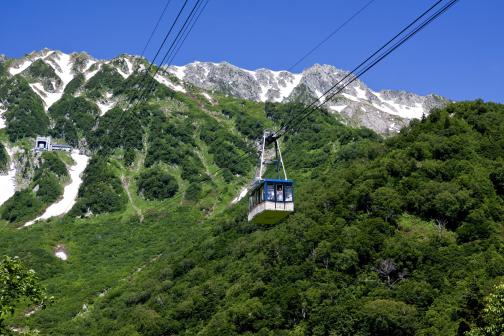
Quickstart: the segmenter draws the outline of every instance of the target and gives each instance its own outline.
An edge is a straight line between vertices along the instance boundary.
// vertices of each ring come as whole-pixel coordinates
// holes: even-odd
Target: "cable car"
[[[274,133],[266,131],[263,136],[261,152],[261,162],[259,171],[259,175],[251,189],[249,197],[249,204],[248,221],[257,224],[275,224],[277,223],[294,211],[294,180],[288,180],[278,141],[274,136]],[[264,166],[271,162],[275,163],[278,178],[262,178]],[[275,153],[275,160],[269,161],[265,161],[265,154],[266,148],[270,143],[274,143]],[[280,179],[280,165],[282,167],[284,178]]]
[[[250,194],[249,201],[249,210],[248,219],[250,222],[264,224],[274,224],[286,217],[292,212],[294,211],[294,197],[293,180],[263,179],[256,182]]]

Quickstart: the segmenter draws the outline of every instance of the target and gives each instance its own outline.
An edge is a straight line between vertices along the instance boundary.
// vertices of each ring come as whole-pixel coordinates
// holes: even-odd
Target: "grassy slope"
[[[220,175],[214,179],[215,184],[206,184],[203,189],[202,198],[196,203],[181,200],[147,201],[137,195],[136,184],[136,177],[141,170],[144,153],[137,152],[137,165],[127,170],[122,163],[119,152],[111,161],[116,176],[124,175],[129,183],[129,190],[135,205],[141,209],[145,220],[140,224],[131,204],[121,213],[102,215],[89,219],[57,218],[20,230],[5,222],[0,222],[0,236],[5,243],[0,245],[0,254],[11,255],[18,255],[31,267],[35,269],[48,287],[50,294],[55,296],[55,304],[44,311],[37,312],[26,321],[21,316],[32,308],[22,306],[17,317],[13,319],[13,323],[30,324],[49,331],[64,322],[72,319],[81,311],[83,304],[90,304],[103,292],[125,281],[140,268],[159,256],[166,256],[186,248],[208,231],[208,227],[200,224],[204,219],[205,213],[216,213],[225,209],[242,184],[248,181],[248,177],[237,178],[230,184],[226,184]],[[210,104],[204,97],[196,94],[191,98],[178,94],[179,104],[173,105],[173,101],[163,101],[156,103],[169,114],[173,111],[183,112],[196,118],[213,118],[221,122],[226,122],[227,129],[239,136],[233,122],[220,113],[222,106]],[[202,141],[196,132],[195,137],[202,156],[210,173],[219,169],[208,150],[207,144]],[[67,251],[70,258],[66,263],[54,257],[54,248],[61,243]],[[168,171],[178,179],[182,194],[189,184],[180,177],[180,169],[175,166],[167,166]],[[258,111],[260,105],[249,103]],[[227,98],[226,105],[233,99]],[[182,210],[177,209],[182,204]]]
[[[128,169],[118,162],[119,151],[113,159],[115,175],[127,177],[135,205],[141,209],[145,220],[140,224],[131,205],[122,213],[101,215],[88,219],[56,219],[20,231],[0,222],[1,254],[18,255],[39,273],[56,301],[54,305],[27,318],[19,314],[12,323],[28,324],[53,335],[133,335],[137,334],[232,335],[238,334],[285,335],[368,334],[379,320],[387,321],[387,329],[373,333],[377,335],[399,330],[406,335],[419,330],[425,334],[446,335],[454,332],[462,320],[475,324],[476,314],[466,307],[468,294],[480,298],[483,291],[504,272],[498,267],[502,228],[492,222],[495,234],[477,241],[459,242],[458,228],[439,229],[432,214],[415,212],[401,203],[391,218],[366,198],[383,196],[372,193],[384,184],[403,197],[399,176],[410,168],[402,166],[403,157],[390,154],[401,141],[385,144],[367,131],[347,129],[328,115],[312,116],[296,136],[286,139],[285,160],[297,185],[297,213],[275,227],[256,227],[246,223],[246,200],[229,209],[229,202],[249,177],[241,176],[226,184],[221,176],[205,184],[202,199],[196,204],[180,200],[147,202],[136,195],[135,184],[136,168]],[[175,94],[176,106],[169,100],[157,102],[170,119],[185,115],[197,126],[193,138],[206,170],[215,171],[219,166],[198,132],[208,120],[215,120],[233,135],[241,136],[241,131],[258,123],[261,129],[271,127],[294,111],[280,108],[266,119],[263,105],[226,97],[217,97],[217,106],[192,90],[188,95]],[[400,136],[408,155],[423,148],[449,138],[454,134],[473,145],[486,140],[473,134],[487,127],[499,139],[498,124],[451,127],[443,120],[431,120],[423,131],[419,124]],[[390,258],[401,271],[409,271],[408,280],[392,285],[375,272],[381,262]],[[65,263],[53,257],[53,249],[59,243],[67,248],[70,258]],[[476,169],[487,172],[498,160],[475,158],[483,166]],[[179,180],[183,191],[189,183],[180,179],[180,167],[167,167]],[[413,173],[428,174],[444,168],[430,166]],[[457,115],[455,126],[466,123],[467,116]],[[422,133],[432,134],[435,140],[422,138]],[[93,309],[83,314],[83,303]],[[502,206],[494,196],[494,207]],[[495,149],[485,143],[489,152]],[[419,159],[423,165],[432,163]],[[186,206],[176,211],[180,203]]]
[[[406,130],[399,136],[384,143],[363,132],[353,131],[320,116],[287,143],[285,158],[297,183],[297,212],[284,222],[269,228],[246,223],[246,200],[203,223],[208,231],[174,254],[163,256],[132,277],[130,282],[121,284],[96,301],[93,312],[60,326],[57,333],[69,335],[240,335],[391,335],[453,335],[464,328],[477,324],[483,296],[495,283],[503,280],[502,233],[503,200],[492,187],[487,189],[489,173],[502,166],[502,159],[498,153],[502,136],[497,131],[502,113],[501,106],[483,106],[476,104],[458,105]],[[467,193],[477,202],[459,204],[461,212],[448,211],[444,200],[441,209],[429,202],[447,196],[441,191],[431,191],[424,201],[433,209],[417,208],[411,201],[422,188],[431,188],[433,183],[448,188],[460,188],[460,198]],[[489,206],[485,221],[477,221],[470,212]],[[446,174],[431,178],[433,164],[449,166],[456,162],[463,165],[457,169],[438,166],[437,174]],[[413,175],[419,184],[404,188]],[[463,147],[453,147],[453,141],[462,140]],[[397,150],[408,150],[408,155],[402,158]],[[468,225],[477,231],[467,237]],[[417,157],[415,165],[408,164],[411,157]],[[418,147],[427,149],[418,157]],[[426,139],[433,141],[424,148]],[[396,192],[388,194],[383,187]],[[387,271],[387,264],[395,269]],[[478,184],[467,183],[478,179]],[[487,224],[492,230],[484,231]]]

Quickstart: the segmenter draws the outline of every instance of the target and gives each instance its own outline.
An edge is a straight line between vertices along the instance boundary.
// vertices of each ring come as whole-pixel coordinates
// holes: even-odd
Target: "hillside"
[[[183,248],[160,255],[139,272],[93,301],[86,312],[56,328],[56,334],[75,335],[165,335],[461,335],[470,328],[484,323],[481,317],[484,297],[504,278],[502,250],[503,190],[503,106],[477,102],[451,105],[406,128],[397,136],[384,141],[369,132],[352,130],[334,122],[329,115],[321,115],[311,120],[303,131],[287,141],[285,159],[297,184],[297,213],[276,226],[267,227],[247,224],[245,201],[202,223],[205,233]],[[269,110],[273,118],[281,118],[286,109],[279,104]],[[38,324],[59,309],[51,308],[33,319]]]
[[[56,302],[43,311],[20,303],[18,313],[7,322],[14,327],[27,325],[49,335],[459,335],[486,322],[481,316],[485,298],[503,280],[502,233],[504,185],[504,106],[480,101],[452,104],[413,121],[396,135],[384,138],[367,128],[349,128],[347,119],[328,110],[312,114],[296,131],[281,140],[289,176],[296,180],[296,213],[273,227],[247,223],[247,200],[231,202],[253,178],[256,166],[256,142],[264,129],[273,128],[304,108],[299,102],[248,100],[217,91],[204,91],[188,80],[168,74],[148,82],[153,86],[146,103],[130,106],[140,95],[138,88],[144,77],[134,71],[146,66],[143,61],[127,54],[110,61],[98,61],[85,54],[66,55],[43,50],[23,60],[7,60],[0,65],[0,97],[6,124],[0,132],[0,171],[7,173],[0,182],[19,190],[0,207],[0,255],[17,255],[38,273]],[[51,206],[65,199],[67,186],[76,185],[78,164],[86,165],[70,210],[59,217],[43,216]],[[33,141],[36,135],[50,135],[57,141],[70,144],[81,153],[56,152],[32,153]],[[42,216],[42,220],[26,228],[22,225]],[[254,153],[243,160],[237,159],[246,153]]]

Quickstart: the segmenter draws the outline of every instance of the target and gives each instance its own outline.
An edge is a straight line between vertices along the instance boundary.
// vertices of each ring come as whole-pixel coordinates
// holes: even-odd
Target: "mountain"
[[[0,132],[0,256],[18,256],[35,283],[37,277],[54,301],[45,308],[22,300],[0,315],[0,332],[64,336],[123,335],[231,335],[363,335],[463,335],[470,330],[486,330],[494,321],[488,314],[488,297],[501,301],[498,291],[504,279],[503,234],[504,204],[504,106],[480,101],[451,103],[386,136],[359,126],[361,122],[330,109],[317,111],[279,140],[288,176],[294,180],[295,213],[272,226],[247,222],[248,202],[245,191],[255,176],[258,161],[257,142],[265,129],[275,129],[304,110],[304,102],[343,75],[329,66],[316,66],[299,75],[258,70],[244,77],[239,68],[227,88],[201,88],[187,79],[188,69],[175,67],[153,78],[133,70],[146,67],[146,60],[125,54],[110,60],[97,60],[85,53],[66,54],[46,49],[18,59],[3,58],[0,62],[0,105],[3,123]],[[360,81],[332,103],[352,104],[363,112],[392,100],[396,106],[417,106],[426,102],[412,94],[369,90]],[[33,151],[35,139],[39,135],[51,136],[53,143],[73,145],[73,152]],[[257,91],[256,77],[260,77],[264,89]],[[243,82],[251,88],[232,92]],[[407,122],[398,116],[382,111],[383,115]],[[240,98],[239,92],[260,95]],[[144,82],[152,89],[142,95]],[[265,174],[272,178],[276,173],[270,168]]]
[[[184,66],[170,66],[155,77],[157,81],[176,91],[185,92],[188,84],[209,92],[217,92],[240,98],[261,102],[284,102],[295,101],[309,103],[320,96],[349,73],[329,65],[315,65],[298,74],[288,72],[263,69],[252,71],[239,68],[228,63],[195,62]],[[127,78],[134,72],[145,68],[147,61],[136,56],[122,55],[110,60],[98,60],[85,53],[66,54],[61,52],[45,49],[38,52],[34,52],[20,59],[13,59],[7,64],[8,72],[12,76],[20,74],[29,79],[31,88],[42,98],[46,110],[63,96],[64,91],[70,83],[72,88],[78,81],[86,83],[101,70],[109,68],[114,69],[122,78]],[[428,114],[432,108],[445,106],[448,100],[437,95],[422,96],[402,91],[383,90],[378,92],[372,90],[358,79],[325,105],[328,110],[340,116],[345,123],[352,126],[363,126],[382,134],[396,133],[413,119],[418,119]],[[113,97],[112,92],[108,91],[95,96],[95,102],[103,114],[118,103],[117,97]],[[77,90],[76,95],[82,93]]]
[[[319,97],[349,73],[329,65],[315,65],[306,69],[300,74],[291,73],[287,71],[275,71],[264,69],[253,71],[242,69],[227,63],[194,62],[185,66],[171,66],[166,69],[180,80],[209,91],[217,91],[241,98],[262,102],[277,102],[300,101],[309,103]],[[340,114],[350,125],[367,127],[383,134],[396,132],[406,125],[413,119],[419,119],[424,115],[428,115],[432,108],[444,106],[447,102],[445,98],[432,94],[425,97],[402,91],[385,90],[376,92],[367,87],[362,81],[356,80],[341,93],[325,105],[330,111]]]
[[[145,216],[142,223],[131,206],[112,212],[79,219],[69,216],[35,225],[26,231],[0,226],[0,254],[18,255],[41,276],[55,302],[44,310],[21,304],[18,314],[7,322],[14,327],[27,325],[43,334],[73,336],[114,335],[231,335],[381,335],[462,335],[470,330],[484,329],[492,320],[484,309],[504,275],[502,225],[504,218],[503,105],[470,102],[453,104],[413,123],[385,141],[372,132],[345,127],[328,114],[320,113],[298,133],[283,142],[286,166],[295,182],[296,213],[276,225],[251,224],[247,220],[247,199],[228,206],[229,196],[240,187],[216,177],[211,183],[202,183],[195,201],[150,200],[137,195],[134,176],[138,176],[140,185],[155,179],[157,172],[168,168],[175,176],[177,164],[167,168],[161,165],[136,173],[137,165],[125,170],[117,161],[118,155],[112,155],[110,161],[91,170],[99,171],[111,168],[131,177],[129,189]],[[198,128],[182,128],[183,123],[168,130],[188,144],[213,137],[215,132],[201,137]],[[280,123],[293,111],[289,105],[274,104],[269,115]],[[174,113],[179,108],[167,112],[169,118],[197,122],[187,111],[199,112],[193,106],[182,115]],[[161,154],[176,158],[177,152],[165,143]],[[104,180],[100,174],[92,189],[98,191]],[[175,149],[185,151],[181,141]],[[63,249],[65,258],[56,256]]]
[[[8,74],[12,76],[20,74],[29,80],[31,89],[40,96],[44,103],[45,111],[62,97],[68,86],[72,87],[77,85],[77,83],[83,84],[89,82],[99,71],[108,68],[114,69],[114,73],[126,78],[135,71],[143,68],[145,62],[138,57],[126,55],[122,55],[111,60],[105,61],[95,59],[85,52],[68,54],[58,51],[54,51],[47,49],[31,53],[20,59],[10,59],[6,66]],[[104,92],[96,97],[96,101],[102,112],[103,113],[110,109],[114,103],[110,96],[110,92]],[[80,95],[81,91],[76,90],[75,95]]]

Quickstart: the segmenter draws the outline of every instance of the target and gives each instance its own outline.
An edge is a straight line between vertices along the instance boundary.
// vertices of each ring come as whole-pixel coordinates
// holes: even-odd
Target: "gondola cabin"
[[[257,181],[250,194],[249,201],[249,206],[248,221],[258,224],[273,224],[277,223],[294,211],[294,188],[292,180],[270,179],[262,179]]]

